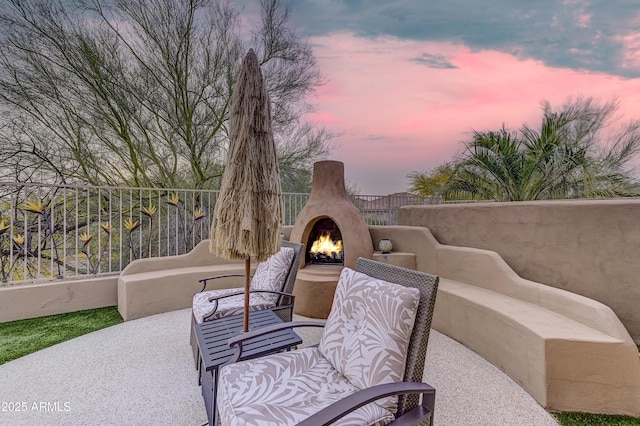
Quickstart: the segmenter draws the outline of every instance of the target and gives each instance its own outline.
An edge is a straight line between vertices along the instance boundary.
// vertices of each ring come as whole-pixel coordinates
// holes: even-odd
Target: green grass
[[[0,324],[0,365],[7,362],[36,351],[79,336],[119,323],[123,321],[115,306],[95,309],[15,321]]]
[[[559,413],[552,413],[554,416],[562,426],[640,426],[640,418],[636,418],[618,415],[600,415],[581,413],[557,412]]]

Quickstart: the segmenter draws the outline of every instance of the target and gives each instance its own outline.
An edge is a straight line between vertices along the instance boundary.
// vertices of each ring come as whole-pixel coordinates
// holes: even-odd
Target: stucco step
[[[471,310],[476,306],[492,311],[495,315],[502,318],[504,322],[520,324],[545,339],[562,339],[579,340],[593,342],[621,343],[620,339],[606,334],[587,325],[538,305],[517,299],[497,292],[473,285],[440,277],[439,292],[446,296],[465,300]]]
[[[245,269],[243,264],[221,264],[223,265],[199,266],[187,266],[180,268],[173,268],[157,271],[140,272],[127,275],[123,275],[119,278],[126,282],[149,280],[155,279],[159,277],[175,277],[181,281],[190,280],[186,276],[197,275],[196,281],[202,278],[215,276],[219,275],[236,274],[244,275]]]
[[[595,412],[617,412],[637,415],[637,392],[640,381],[638,352],[630,338],[619,337],[614,327],[609,335],[605,329],[596,329],[597,323],[590,321],[581,322],[554,310],[535,304],[535,297],[525,301],[482,287],[441,277],[432,326],[436,329],[463,343],[505,372],[532,395],[540,404],[550,409],[565,411],[580,406],[588,406]],[[610,392],[617,397],[606,401],[602,396]],[[570,299],[562,299],[559,293],[557,302],[569,303]],[[543,301],[549,303],[548,297]],[[585,308],[586,313],[592,312]]]

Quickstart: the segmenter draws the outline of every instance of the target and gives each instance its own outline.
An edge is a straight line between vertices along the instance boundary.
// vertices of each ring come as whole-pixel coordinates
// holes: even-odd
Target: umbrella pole
[[[244,325],[243,332],[246,333],[249,331],[249,315],[250,293],[250,258],[245,259],[245,277],[244,300]]]

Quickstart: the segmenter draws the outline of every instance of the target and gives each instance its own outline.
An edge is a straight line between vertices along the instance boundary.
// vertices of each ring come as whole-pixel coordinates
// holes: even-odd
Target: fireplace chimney
[[[309,238],[314,225],[319,221],[328,218],[334,222],[340,230],[344,252],[344,266],[354,268],[358,257],[371,258],[374,250],[368,226],[358,208],[352,203],[347,194],[344,181],[344,163],[337,161],[322,161],[314,163],[312,187],[309,199],[298,216],[291,233],[290,241],[299,242],[306,245],[305,250],[310,250]],[[305,266],[306,260],[301,266]]]

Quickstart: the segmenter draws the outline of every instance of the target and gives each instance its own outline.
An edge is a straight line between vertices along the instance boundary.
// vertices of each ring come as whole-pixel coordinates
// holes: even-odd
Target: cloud
[[[523,125],[538,126],[541,118],[540,102],[547,99],[555,109],[570,96],[581,94],[605,101],[617,95],[622,105],[621,113],[625,119],[639,118],[636,105],[640,105],[640,79],[625,79],[601,73],[586,73],[564,68],[552,68],[544,65],[542,61],[522,58],[494,50],[476,51],[461,43],[413,41],[390,37],[368,38],[357,37],[348,32],[335,32],[329,35],[311,38],[319,65],[329,80],[328,86],[322,88],[315,114],[309,116],[310,122],[325,124],[343,132],[336,140],[341,145],[331,153],[332,159],[344,161],[347,180],[358,183],[364,194],[379,194],[397,192],[406,189],[406,175],[411,171],[429,169],[450,160],[462,150],[462,141],[468,141],[472,130],[485,131],[498,129],[504,125],[515,130]],[[410,59],[423,56],[423,51],[434,57],[443,57],[458,68],[454,69],[428,67]],[[635,43],[635,39],[626,42]]]
[[[410,59],[410,61],[427,66],[427,67],[439,69],[453,69],[458,68],[447,59],[445,55],[441,54],[435,54],[423,53],[419,56]]]
[[[512,0],[450,0],[437,2],[418,0],[302,0],[292,2],[293,9],[291,17],[298,29],[310,36],[322,36],[338,31],[348,31],[359,37],[371,38],[389,36],[410,40],[462,43],[474,50],[495,50],[525,58],[541,61],[548,66],[593,72],[603,72],[628,78],[640,77],[640,64],[628,60],[633,54],[633,44],[626,41],[637,37],[640,32],[640,6],[637,0],[618,0],[611,2],[588,0],[540,0],[533,2],[516,2]]]
[[[367,135],[362,139],[374,142],[381,141],[387,141],[388,139],[388,137],[387,136],[377,135]]]
[[[429,169],[450,160],[463,149],[462,141],[468,141],[472,130],[495,130],[504,125],[514,130],[524,124],[538,126],[541,118],[540,101],[547,99],[555,109],[570,96],[583,95],[606,101],[617,95],[622,105],[621,113],[625,119],[639,118],[640,86],[640,76],[640,6],[635,0],[596,3],[592,0],[537,0],[533,2],[506,0],[450,0],[439,2],[419,0],[283,0],[292,5],[291,25],[301,37],[311,44],[320,69],[329,82],[316,91],[317,110],[306,117],[313,123],[322,124],[341,134],[334,140],[339,146],[331,152],[331,159],[345,161],[346,180],[358,183],[364,194],[380,194],[406,190],[406,175],[411,171]],[[253,4],[256,0],[234,0]]]

